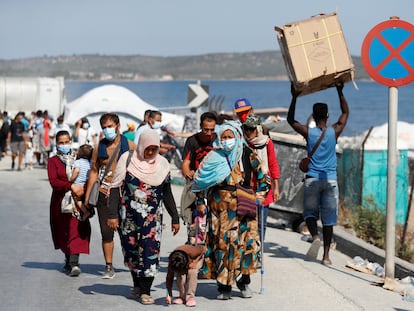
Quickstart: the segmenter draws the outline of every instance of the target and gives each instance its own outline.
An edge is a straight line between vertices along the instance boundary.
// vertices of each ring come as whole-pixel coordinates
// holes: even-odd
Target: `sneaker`
[[[221,292],[217,297],[218,300],[229,300],[231,297],[231,292]]]
[[[188,307],[195,307],[196,305],[196,301],[194,297],[190,297],[189,300],[188,298],[185,305]]]
[[[306,256],[307,258],[315,260],[317,258],[319,251],[319,250],[321,246],[321,242],[319,239],[315,239],[312,243],[309,249],[306,254]]]
[[[244,298],[251,298],[252,296],[252,292],[250,288],[249,289],[248,285],[244,285],[244,289],[242,290],[241,291],[241,296]]]
[[[113,268],[114,267],[106,267],[106,269],[102,276],[102,279],[113,279],[115,276],[115,272]]]
[[[238,281],[236,284],[238,288],[241,292],[241,296],[244,298],[251,298],[252,296],[252,292],[248,286],[247,284],[243,284],[242,282]]]
[[[73,266],[71,269],[69,276],[70,275],[72,277],[76,277],[80,275],[81,271],[79,267],[80,266]]]
[[[11,165],[11,170],[14,170],[15,166],[15,162],[13,161]]]

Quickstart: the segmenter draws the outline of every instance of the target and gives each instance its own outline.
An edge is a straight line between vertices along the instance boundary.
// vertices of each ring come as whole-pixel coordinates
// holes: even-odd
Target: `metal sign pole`
[[[389,87],[389,109],[388,132],[388,157],[387,164],[388,168],[387,171],[387,196],[386,219],[386,247],[385,270],[385,274],[386,278],[394,279],[395,269],[394,259],[395,255],[395,218],[396,196],[396,174],[397,158],[398,154],[397,149],[397,128],[398,106],[398,87]]]

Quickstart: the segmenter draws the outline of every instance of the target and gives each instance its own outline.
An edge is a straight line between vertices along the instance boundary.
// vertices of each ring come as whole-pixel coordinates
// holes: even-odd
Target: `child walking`
[[[167,304],[184,304],[189,307],[195,307],[196,305],[195,295],[198,279],[198,273],[203,264],[203,261],[205,249],[205,245],[194,245],[186,244],[177,247],[169,256],[168,269],[166,280],[167,295],[165,299]],[[172,288],[174,276],[176,274],[176,284],[180,295],[172,301]]]
[[[30,170],[33,170],[33,161],[34,153],[33,146],[32,142],[28,142],[26,143],[25,160],[25,167]]]
[[[85,144],[80,146],[77,154],[77,158],[74,163],[74,167],[73,168],[71,177],[68,179],[75,184],[85,186],[88,179],[91,166],[91,162],[93,147],[87,144]],[[77,209],[80,213],[80,220],[84,221],[85,220],[92,215],[92,211],[87,209],[83,204],[84,196],[85,192],[84,191],[80,197],[74,197]]]

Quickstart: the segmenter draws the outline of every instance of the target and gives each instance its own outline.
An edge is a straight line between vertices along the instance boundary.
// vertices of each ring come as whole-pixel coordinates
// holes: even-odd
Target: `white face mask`
[[[221,141],[222,146],[225,151],[231,151],[235,146],[236,140],[235,138],[231,138],[226,140]]]
[[[159,129],[161,126],[161,122],[157,121],[156,120],[152,126],[153,129]]]

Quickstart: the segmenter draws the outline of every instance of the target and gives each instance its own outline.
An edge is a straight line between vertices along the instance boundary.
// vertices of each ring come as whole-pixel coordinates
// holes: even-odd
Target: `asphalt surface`
[[[0,310],[143,310],[147,308],[153,310],[165,310],[165,308],[182,309],[187,307],[174,305],[168,306],[164,305],[167,256],[175,247],[185,241],[185,227],[175,237],[171,234],[169,217],[165,217],[165,229],[162,236],[161,255],[161,271],[155,279],[151,294],[156,301],[155,305],[147,306],[142,305],[137,301],[129,298],[132,284],[130,273],[123,265],[122,253],[118,237],[115,238],[114,264],[117,276],[111,280],[105,280],[101,278],[104,267],[99,229],[96,216],[91,220],[92,226],[91,253],[80,258],[82,272],[79,277],[72,278],[61,272],[65,256],[53,247],[49,226],[49,203],[51,190],[45,169],[36,167],[32,170],[10,171],[11,160],[8,156],[0,162],[0,218],[2,222],[0,233],[2,239],[0,257]],[[206,311],[229,310],[408,310],[414,310],[414,302],[405,301],[400,294],[382,288],[383,279],[344,267],[351,258],[334,249],[331,256],[334,265],[328,267],[320,264],[321,253],[316,261],[309,261],[304,256],[310,244],[301,240],[301,234],[269,226],[266,235],[263,273],[258,272],[252,278],[251,288],[255,294],[249,299],[243,299],[234,285],[231,300],[225,301],[216,300],[217,293],[215,282],[211,280],[200,279],[197,291],[197,309]],[[182,187],[173,185],[173,189],[178,205]]]

